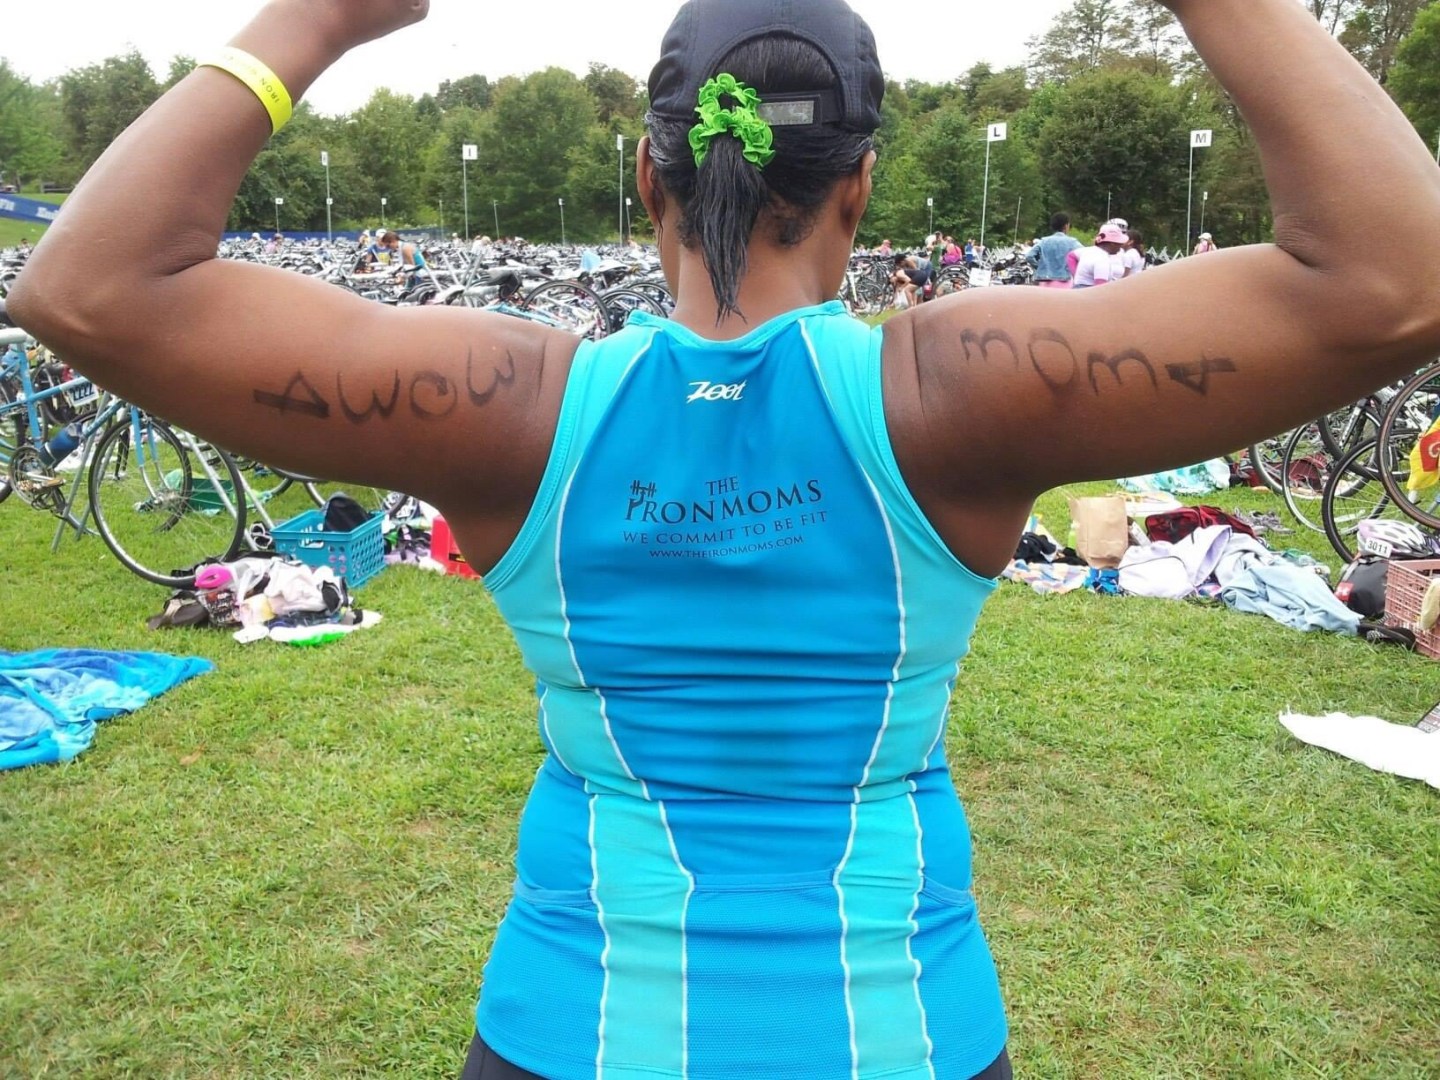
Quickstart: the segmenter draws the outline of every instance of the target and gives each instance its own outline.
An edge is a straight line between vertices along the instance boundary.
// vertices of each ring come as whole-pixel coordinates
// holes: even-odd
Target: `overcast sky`
[[[680,0],[529,0],[519,3],[433,0],[427,22],[351,54],[317,82],[307,97],[321,113],[345,113],[364,103],[374,88],[385,86],[415,96],[435,89],[442,80],[478,72],[493,77],[561,66],[583,74],[590,61],[599,61],[643,79],[658,56],[660,39]],[[163,80],[170,58],[178,54],[199,56],[220,45],[262,5],[264,0],[49,0],[40,4],[7,0],[0,40],[0,53],[19,73],[39,82],[134,47],[140,49]],[[884,68],[893,78],[948,81],[983,59],[998,68],[1024,61],[1026,40],[1043,29],[1068,0],[937,0],[920,4],[881,0],[850,0],[875,31]]]

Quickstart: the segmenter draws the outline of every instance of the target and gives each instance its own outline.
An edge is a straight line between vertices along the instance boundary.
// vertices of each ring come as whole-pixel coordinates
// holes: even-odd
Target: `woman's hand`
[[[428,15],[429,0],[275,0],[276,5],[298,8],[323,20],[331,40],[339,51],[347,51],[421,21]]]

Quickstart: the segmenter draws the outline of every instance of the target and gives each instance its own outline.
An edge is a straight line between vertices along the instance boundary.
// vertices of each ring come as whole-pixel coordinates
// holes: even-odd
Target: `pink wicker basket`
[[[1440,623],[1430,631],[1421,631],[1418,626],[1424,598],[1436,576],[1440,574],[1440,559],[1428,560],[1395,560],[1390,562],[1387,573],[1386,596],[1386,621],[1416,633],[1417,652],[1433,659],[1440,659]]]

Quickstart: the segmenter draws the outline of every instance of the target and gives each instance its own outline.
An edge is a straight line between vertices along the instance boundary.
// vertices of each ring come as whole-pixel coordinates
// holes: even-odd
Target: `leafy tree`
[[[598,118],[603,125],[618,119],[638,120],[642,116],[644,99],[640,86],[636,80],[623,72],[599,63],[591,63],[583,81],[585,88],[594,100]]]
[[[0,181],[18,185],[40,178],[57,179],[64,159],[64,146],[57,133],[58,111],[55,107],[53,95],[34,85],[11,69],[6,61],[0,58]]]
[[[1337,34],[1354,10],[1358,0],[1306,0],[1307,6],[1318,21],[1332,34]]]
[[[167,78],[161,91],[167,91],[176,85],[196,68],[197,64],[195,59],[187,55],[177,55],[171,60]]]
[[[1428,144],[1440,133],[1440,4],[1431,4],[1418,14],[1412,31],[1398,49],[1389,79],[1389,89]]]
[[[1027,84],[1026,73],[1023,68],[1016,67],[994,73],[973,89],[973,95],[968,94],[970,111],[975,115],[988,116],[1008,116],[1020,111],[1027,105],[1031,96],[1031,91]]]
[[[87,166],[159,97],[160,88],[148,64],[138,51],[132,51],[68,73],[61,80],[61,104],[69,146],[75,157]]]
[[[336,209],[343,214],[351,184],[346,182],[356,174],[342,151],[330,150],[337,140],[330,134],[334,122],[315,114],[304,102],[296,110],[291,122],[269,141],[243,179],[228,221],[229,228],[268,232],[276,226],[277,214],[281,230],[325,230],[325,173],[320,157],[322,149],[331,152],[332,193],[336,198]],[[284,199],[284,205],[277,208],[273,200],[278,197]]]
[[[1151,238],[1183,230],[1187,184],[1188,131],[1212,124],[1214,118],[1203,113],[1202,97],[1165,79],[1125,70],[1102,70],[1072,80],[1049,103],[1051,114],[1040,131],[1038,148],[1042,168],[1073,209],[1102,220],[1108,202],[1116,213],[1151,225]]]
[[[435,137],[427,148],[424,157],[423,186],[427,206],[435,208],[437,221],[443,220],[450,232],[466,230],[466,197],[468,193],[470,235],[490,231],[479,226],[490,220],[490,201],[493,196],[488,172],[500,148],[491,135],[491,126],[485,113],[468,106],[451,107],[445,114]],[[462,147],[467,144],[476,145],[480,159],[462,168]]]
[[[1060,13],[1046,32],[1030,42],[1032,71],[1042,80],[1064,81],[1098,69],[1133,50],[1136,42],[1135,14],[1126,0],[1077,0],[1072,7]]]
[[[441,83],[435,97],[440,109],[447,110],[458,107],[466,107],[479,110],[489,109],[492,100],[493,87],[485,75],[469,75],[455,80],[446,80]]]
[[[431,135],[412,98],[385,89],[375,91],[366,105],[352,114],[346,127],[346,140],[361,168],[351,195],[359,204],[356,209],[364,219],[381,216],[381,197],[389,201],[384,215],[388,224],[413,223],[423,203],[422,190],[423,170]]]
[[[572,149],[585,145],[595,123],[596,107],[584,84],[569,71],[553,67],[516,80],[507,80],[498,88],[492,105],[493,137],[498,152],[487,170],[504,211],[506,232],[540,240],[559,239],[561,231],[557,198],[567,198],[567,208],[575,206],[573,194],[567,191]],[[610,137],[610,154],[614,153],[614,138]],[[567,229],[573,215],[567,213]]]
[[[1356,8],[1340,35],[1341,41],[1382,85],[1386,84],[1399,47],[1413,26],[1420,10],[1429,5],[1429,0],[1357,0]]]

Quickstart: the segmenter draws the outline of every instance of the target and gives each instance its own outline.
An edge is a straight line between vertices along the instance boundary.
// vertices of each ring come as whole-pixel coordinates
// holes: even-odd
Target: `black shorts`
[[[476,1034],[470,1048],[460,1080],[545,1080],[536,1074],[524,1070],[501,1058]],[[1007,1051],[1002,1051],[1000,1056],[992,1065],[970,1080],[1012,1080],[1013,1074]]]

